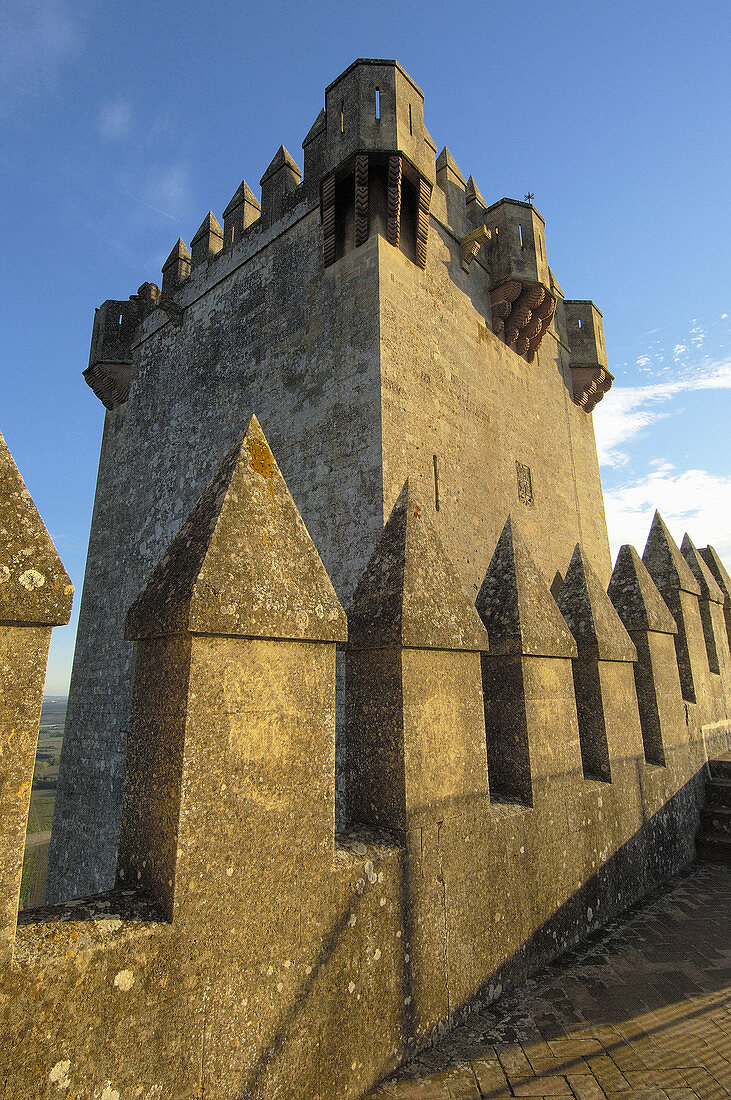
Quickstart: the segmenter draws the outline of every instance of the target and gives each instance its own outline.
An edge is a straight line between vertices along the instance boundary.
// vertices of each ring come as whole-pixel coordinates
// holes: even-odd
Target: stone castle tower
[[[325,90],[325,104],[303,142],[304,174],[282,146],[261,179],[261,204],[243,181],[223,213],[223,227],[209,212],[188,248],[180,239],[163,266],[162,288],[147,282],[127,301],[106,301],[96,312],[87,382],[107,407],[49,867],[48,898],[54,900],[109,887],[114,876],[133,665],[133,647],[123,639],[124,614],[248,419],[255,411],[342,602],[346,606],[407,476],[417,488],[466,590],[476,595],[508,513],[518,517],[536,562],[549,578],[564,570],[578,541],[605,584],[611,567],[590,411],[610,385],[600,312],[591,301],[565,299],[548,262],[543,218],[530,203],[506,199],[488,203],[471,176],[466,181],[446,147],[439,155],[423,121],[423,93],[394,60],[358,60]]]
[[[713,547],[677,546],[657,513],[642,556],[624,545],[611,572],[590,412],[610,384],[599,312],[589,301],[566,301],[547,263],[542,220],[531,205],[505,199],[488,206],[445,149],[438,157],[422,122],[422,94],[394,61],[358,61],[327,89],[325,106],[306,138],[304,176],[282,148],[262,179],[261,205],[243,182],[219,222],[209,213],[188,248],[178,240],[157,285],[97,310],[86,377],[107,410],[51,856],[48,906],[18,912],[25,832],[50,631],[69,617],[73,588],[0,436],[0,1080],[17,1100],[160,1100],[355,1100],[475,1007],[483,1007],[701,856],[730,859],[731,579]]]

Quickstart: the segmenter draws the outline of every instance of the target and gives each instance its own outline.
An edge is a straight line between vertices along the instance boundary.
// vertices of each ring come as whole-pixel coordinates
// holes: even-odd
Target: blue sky
[[[107,298],[126,298],[145,280],[159,282],[160,266],[179,234],[188,242],[210,207],[218,217],[243,176],[257,193],[259,179],[282,141],[301,165],[301,142],[322,104],[324,87],[357,56],[396,57],[425,91],[425,121],[439,148],[447,143],[465,175],[472,173],[488,202],[531,191],[546,221],[549,262],[568,298],[592,298],[603,312],[614,389],[594,413],[613,550],[626,540],[642,547],[656,504],[678,540],[687,528],[698,545],[711,542],[731,561],[731,464],[726,425],[731,421],[731,292],[729,285],[728,151],[731,146],[728,75],[728,6],[724,3],[552,0],[450,4],[396,2],[240,4],[211,2],[103,3],[90,0],[0,0],[0,173],[5,261],[0,310],[0,427],[78,590],[72,626],[54,632],[47,690],[58,694],[68,685],[104,411],[84,382],[94,307]]]

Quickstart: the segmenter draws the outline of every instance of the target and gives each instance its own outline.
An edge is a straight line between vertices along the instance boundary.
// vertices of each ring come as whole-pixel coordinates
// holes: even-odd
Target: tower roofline
[[[352,63],[334,80],[325,88],[325,96],[333,88],[349,73],[357,67],[365,65],[378,66],[394,66],[412,86],[417,93],[423,98],[424,94],[422,90],[404,69],[396,59],[385,59],[359,58]]]
[[[577,306],[581,305],[592,306],[596,311],[600,317],[603,317],[603,313],[599,308],[593,301],[588,299],[584,300],[576,299],[571,300],[573,305]]]
[[[545,226],[545,220],[536,207],[531,203],[506,196],[487,207],[489,211],[493,211],[498,207],[505,203],[509,203],[514,206],[521,206],[532,211]]]

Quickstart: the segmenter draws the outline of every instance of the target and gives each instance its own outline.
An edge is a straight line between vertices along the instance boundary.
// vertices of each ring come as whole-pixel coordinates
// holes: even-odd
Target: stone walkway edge
[[[499,999],[490,1009],[476,1012],[369,1094],[369,1100],[507,1100],[512,1097],[564,1097],[568,1100],[718,1100],[731,1096],[731,868],[721,865],[698,865],[607,925],[605,929]]]

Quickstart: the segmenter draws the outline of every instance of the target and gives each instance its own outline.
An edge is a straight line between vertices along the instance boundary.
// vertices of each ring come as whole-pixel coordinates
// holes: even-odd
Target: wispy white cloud
[[[674,341],[657,339],[647,343],[632,365],[624,365],[640,384],[623,385],[621,377],[594,414],[598,451],[608,485],[603,492],[611,546],[615,554],[622,543],[630,542],[642,551],[656,507],[679,543],[686,529],[697,546],[711,541],[721,555],[731,560],[731,472],[721,452],[713,471],[683,468],[678,455],[684,451],[685,434],[679,432],[680,453],[673,445],[672,434],[663,432],[663,455],[653,443],[653,427],[661,421],[692,409],[692,393],[705,391],[731,391],[731,358],[724,344],[729,331],[728,314],[721,314],[718,320],[707,324],[694,317],[683,334],[676,332]]]
[[[668,463],[657,463],[655,469],[640,481],[604,492],[605,507],[613,554],[617,552],[622,543],[632,543],[642,553],[655,509],[659,510],[678,544],[686,530],[698,547],[712,542],[721,557],[731,562],[731,477],[714,475],[702,470],[679,471]]]
[[[182,162],[158,167],[152,170],[144,191],[143,201],[155,209],[177,219],[188,215],[192,205],[192,189],[187,168]]]
[[[707,334],[704,328],[698,324],[697,320],[694,319],[690,332],[691,345],[697,350],[702,348],[704,345],[706,340]]]
[[[124,99],[117,99],[103,105],[99,113],[98,124],[101,137],[107,141],[117,141],[128,137],[132,131],[133,125],[133,115],[131,103]]]
[[[644,333],[638,338],[644,344],[627,362],[614,364],[612,370],[620,378],[627,373],[633,376],[641,375],[651,379],[675,378],[679,369],[708,364],[725,346],[723,341],[731,336],[728,311],[724,311],[713,321],[700,321],[695,317],[689,322],[683,336],[677,330],[677,324],[668,324]]]
[[[606,400],[599,406],[594,414],[594,422],[600,464],[617,468],[626,465],[629,458],[621,447],[658,421],[672,414],[657,408],[679,394],[693,391],[731,389],[731,358],[686,370],[676,378],[634,387],[615,386]]]
[[[188,166],[180,161],[168,164],[158,163],[137,171],[130,170],[119,174],[114,183],[115,190],[126,197],[138,209],[141,220],[137,222],[149,228],[149,220],[141,211],[147,210],[163,216],[177,223],[182,223],[193,214],[193,190],[190,180],[190,172]]]
[[[65,65],[80,53],[80,24],[78,8],[60,0],[25,0],[21,2],[0,4],[0,117],[9,117],[21,102],[55,86]]]

